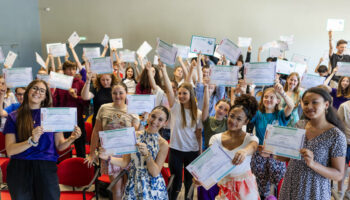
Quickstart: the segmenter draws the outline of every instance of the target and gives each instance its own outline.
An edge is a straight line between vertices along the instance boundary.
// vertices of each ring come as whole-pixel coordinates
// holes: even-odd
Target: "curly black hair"
[[[235,108],[238,107],[242,107],[248,119],[251,120],[256,113],[258,109],[258,104],[257,100],[253,96],[245,94],[244,94],[239,97],[236,98],[234,102],[234,105],[230,108],[229,113]]]

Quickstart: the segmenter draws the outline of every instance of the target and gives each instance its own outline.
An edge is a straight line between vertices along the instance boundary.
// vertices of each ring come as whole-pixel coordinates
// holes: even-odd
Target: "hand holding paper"
[[[9,51],[4,63],[4,65],[8,67],[9,68],[11,68],[17,57],[17,54],[11,51]]]
[[[78,34],[75,32],[69,37],[68,41],[71,45],[72,47],[70,48],[74,48],[80,41],[80,38]]]

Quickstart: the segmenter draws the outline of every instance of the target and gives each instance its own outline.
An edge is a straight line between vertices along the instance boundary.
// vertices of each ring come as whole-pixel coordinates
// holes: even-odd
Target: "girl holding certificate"
[[[182,185],[182,179],[183,167],[189,164],[198,156],[202,146],[201,123],[201,112],[197,107],[194,91],[192,85],[186,82],[180,85],[178,89],[178,101],[174,96],[170,81],[164,64],[160,63],[160,67],[164,76],[164,82],[166,87],[167,95],[171,112],[170,126],[171,132],[169,159],[169,165],[171,173],[175,175],[173,185],[171,190],[170,199],[176,200]],[[186,169],[184,172],[185,196],[187,196],[192,183],[192,176]]]
[[[104,154],[104,149],[100,150],[99,157],[104,160],[109,160],[111,164],[125,168],[130,164],[130,169],[128,175],[128,179],[123,198],[123,200],[145,199],[153,199],[166,200],[168,197],[165,182],[161,173],[162,168],[168,153],[168,142],[160,136],[159,131],[162,127],[166,126],[170,116],[170,114],[167,108],[163,106],[157,106],[150,112],[147,122],[148,122],[148,126],[145,131],[136,132],[139,152],[131,154],[124,155],[123,158],[116,158]]]
[[[76,126],[70,137],[65,139],[62,132],[58,133],[48,132],[43,132],[43,128],[40,123],[40,108],[45,107],[50,107],[52,104],[51,93],[45,81],[39,80],[34,80],[28,86],[24,94],[24,98],[23,102],[17,111],[12,112],[8,117],[4,129],[6,150],[11,159],[7,169],[7,180],[11,198],[15,200],[22,199],[28,199],[45,200],[50,199],[55,200],[59,200],[60,196],[60,191],[57,174],[57,168],[56,164],[58,157],[57,150],[61,151],[68,148],[75,140],[81,136],[81,130]]]
[[[259,200],[260,198],[255,177],[251,172],[250,163],[253,155],[257,148],[259,140],[256,136],[245,132],[241,128],[248,123],[255,114],[258,106],[257,102],[253,96],[243,94],[242,96],[235,99],[235,104],[231,108],[228,114],[227,125],[228,130],[222,133],[216,134],[211,137],[209,143],[211,145],[216,143],[220,145],[229,156],[233,159],[231,163],[237,166],[226,176],[217,183],[220,189],[219,195],[215,198],[220,199],[234,200],[249,199]]]
[[[300,78],[298,73],[296,72],[292,72],[287,78],[286,83],[283,88],[287,95],[289,97],[293,100],[294,104],[294,108],[292,114],[291,112],[291,117],[289,122],[288,125],[289,126],[293,127],[299,120],[299,116],[298,111],[299,104],[304,91],[299,87],[300,85]],[[282,98],[281,103],[282,107],[286,107],[286,103]]]
[[[346,151],[346,138],[343,132],[343,126],[335,111],[332,106],[332,98],[327,91],[321,88],[309,88],[304,94],[302,98],[302,107],[306,120],[300,120],[296,125],[297,128],[307,129],[306,131],[303,149],[300,150],[302,160],[289,159],[285,158],[282,160],[289,162],[280,193],[279,199],[283,200],[298,199],[312,199],[316,200],[327,199],[331,199],[331,185],[329,179],[339,181],[343,178],[344,172],[344,166]]]
[[[256,135],[259,139],[259,145],[263,145],[266,128],[268,124],[271,124],[281,126],[285,126],[289,123],[290,116],[295,106],[293,102],[284,91],[282,86],[277,83],[274,87],[266,88],[263,92],[262,97],[259,104],[259,109],[256,114],[251,121],[254,124],[256,132]],[[257,179],[258,186],[261,199],[265,199],[266,197],[270,195],[270,185],[273,184],[277,185],[283,177],[286,170],[285,163],[279,161],[274,159],[268,154],[261,152],[262,149],[260,147],[259,151],[254,154],[251,164],[252,170]],[[279,106],[281,101],[280,96],[283,98],[286,103],[285,109],[279,110]]]
[[[329,92],[333,98],[333,103],[332,105],[337,109],[338,109],[340,105],[348,100],[350,100],[350,77],[341,77],[338,84],[338,88],[331,88],[328,84],[334,75],[337,71],[337,68],[335,68],[330,76],[325,80],[324,85],[325,86],[326,86]]]
[[[129,114],[127,111],[126,97],[127,93],[127,88],[125,84],[121,82],[112,86],[112,96],[113,102],[111,103],[103,104],[100,108],[97,114],[95,124],[92,135],[90,149],[90,154],[87,159],[90,166],[95,161],[96,157],[95,151],[98,146],[99,141],[99,137],[98,135],[99,131],[118,129],[126,127],[135,127],[135,130],[137,130],[139,126],[139,120],[137,114]],[[116,177],[123,168],[112,165],[110,162],[103,161],[105,162],[101,162],[101,173],[110,175],[110,180],[113,181],[114,177]],[[121,199],[124,191],[124,182],[121,178],[121,180],[117,182],[113,189],[113,200]]]

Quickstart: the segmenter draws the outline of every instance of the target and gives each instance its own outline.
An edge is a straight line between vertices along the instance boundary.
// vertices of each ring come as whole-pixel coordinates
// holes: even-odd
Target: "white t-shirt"
[[[254,141],[258,143],[259,143],[259,139],[255,136],[248,133],[246,133],[246,135],[242,144],[236,148],[232,150],[231,151],[226,149],[222,144],[222,139],[221,141],[222,135],[224,133],[220,133],[214,135],[210,138],[209,145],[211,145],[215,143],[218,143],[229,156],[233,159],[237,151],[242,149],[246,147],[250,142]],[[238,165],[232,170],[230,174],[229,174],[226,176],[234,177],[245,173],[246,172],[251,170],[250,164],[252,156],[253,155],[248,155],[250,156],[246,156],[246,157],[242,164]]]
[[[127,86],[128,92],[129,93],[130,93],[134,94],[136,90],[136,87],[137,83],[132,79],[126,79],[122,82]]]
[[[200,110],[198,108],[197,113],[197,121],[195,126],[191,126],[191,114],[189,109],[183,109],[185,110],[186,122],[186,126],[184,129],[182,122],[181,105],[178,100],[175,100],[173,107],[172,106],[171,111],[170,126],[171,128],[170,147],[176,150],[186,152],[195,151],[199,151],[199,144],[198,144],[195,132],[197,128],[202,128],[202,124],[201,119],[202,114]]]
[[[347,144],[350,144],[350,100],[341,104],[339,108],[338,109],[338,114],[340,118],[343,122],[344,126],[344,132],[347,140]]]

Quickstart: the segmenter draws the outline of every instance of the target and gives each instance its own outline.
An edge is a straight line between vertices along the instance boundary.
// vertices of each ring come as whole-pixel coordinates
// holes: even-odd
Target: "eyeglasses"
[[[40,88],[36,86],[32,87],[31,89],[35,92],[39,91],[39,95],[40,94],[42,95],[46,93],[46,89]]]

